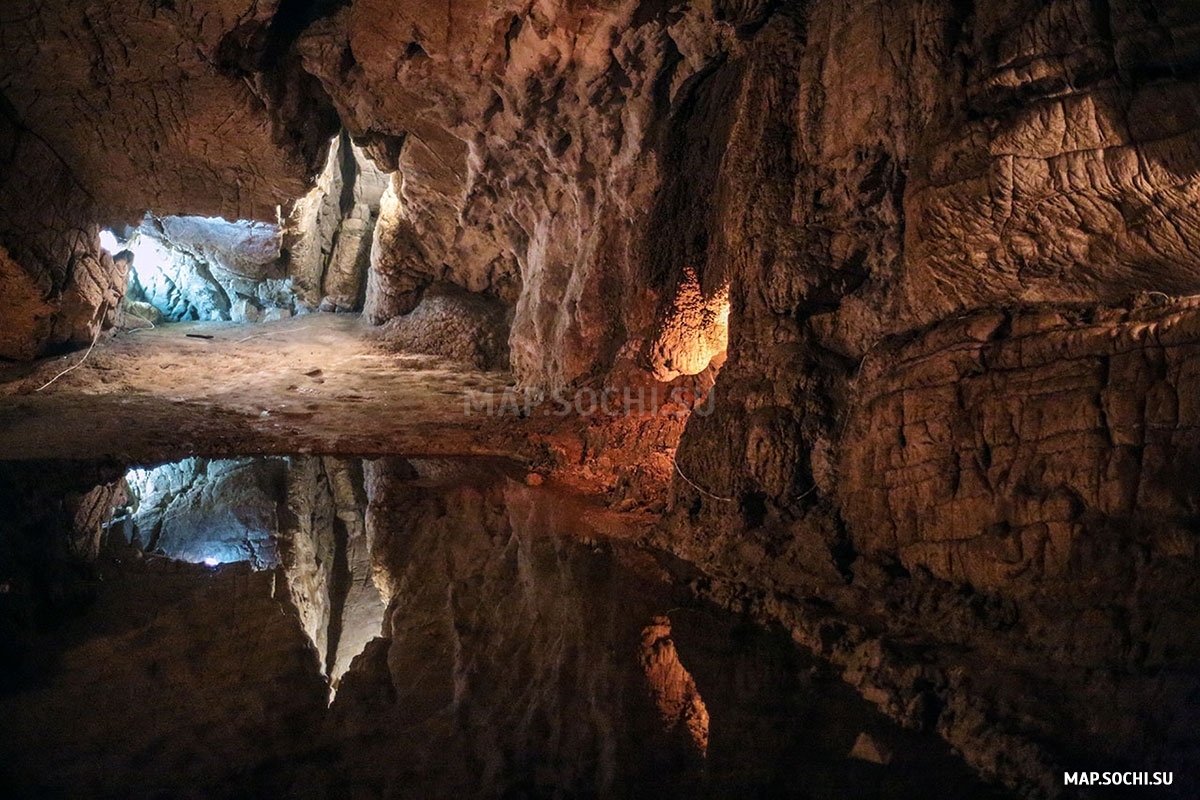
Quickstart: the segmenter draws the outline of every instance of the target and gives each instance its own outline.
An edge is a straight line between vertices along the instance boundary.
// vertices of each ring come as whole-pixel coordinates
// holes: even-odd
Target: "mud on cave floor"
[[[278,567],[254,572],[246,561],[207,568],[128,548],[114,530],[97,562],[87,611],[32,636],[19,681],[0,694],[0,779],[15,797],[602,797],[977,798],[1002,796],[979,784],[939,739],[899,728],[783,635],[693,599],[687,566],[637,544],[639,521],[546,486],[528,487],[510,466],[476,459],[345,459],[299,456],[241,460],[235,470],[185,464],[184,472],[228,477],[278,495]],[[318,648],[332,646],[334,627],[346,642],[354,614],[369,600],[375,610],[331,701]],[[219,518],[221,499],[248,494],[208,492],[206,516]]]
[[[527,446],[515,419],[464,413],[467,392],[502,392],[511,379],[506,373],[484,373],[434,356],[390,353],[373,340],[370,327],[354,314],[313,314],[283,321],[251,325],[217,322],[174,323],[102,339],[84,360],[84,350],[30,364],[0,366],[0,459],[111,457],[119,461],[150,463],[190,455],[309,452],[375,454],[520,454]],[[80,365],[45,386],[54,376],[76,364]]]

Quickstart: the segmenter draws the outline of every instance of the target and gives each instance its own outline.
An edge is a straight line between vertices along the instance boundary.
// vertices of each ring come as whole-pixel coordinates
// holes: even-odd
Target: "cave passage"
[[[116,328],[132,333],[166,323],[189,321],[225,321],[252,323],[285,319],[318,309],[306,300],[295,276],[288,274],[288,254],[282,250],[283,235],[279,225],[246,220],[230,221],[219,218],[172,216],[160,218],[150,213],[139,226],[119,230],[105,229],[100,232],[100,243],[127,276],[124,295],[117,309]]]
[[[157,463],[196,454],[240,456],[249,452],[285,454],[300,451],[353,454],[514,454],[523,446],[513,419],[468,413],[463,401],[469,392],[502,393],[513,378],[503,371],[483,370],[436,355],[395,351],[355,314],[313,314],[250,326],[229,322],[182,322],[105,339],[83,358],[79,352],[29,365],[0,365],[0,447],[8,459],[104,457],[132,463]],[[63,425],[62,419],[83,419],[87,424]]]
[[[1198,0],[704,0],[607,2],[443,0],[2,0],[0,29],[0,795],[39,797],[504,798],[984,798],[976,779],[1025,800],[1196,796],[1200,749],[1200,9]]]
[[[613,513],[554,486],[527,486],[519,466],[495,459],[368,459],[296,455],[266,458],[192,459],[130,471],[102,488],[113,515],[97,529],[99,555],[83,615],[32,636],[6,665],[7,681],[0,697],[0,780],[19,796],[66,796],[90,786],[102,796],[259,796],[324,797],[384,785],[391,797],[514,796],[669,796],[926,797],[931,780],[957,796],[990,797],[940,740],[896,727],[784,636],[694,599],[670,557],[635,544],[646,519]],[[29,587],[6,583],[6,602]]]

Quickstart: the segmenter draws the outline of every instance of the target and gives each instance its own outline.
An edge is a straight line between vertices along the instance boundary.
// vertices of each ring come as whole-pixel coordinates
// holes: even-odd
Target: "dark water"
[[[911,798],[991,796],[936,738],[898,729],[785,636],[692,600],[686,566],[636,545],[639,520],[618,517],[549,487],[530,487],[509,465],[483,461],[381,459],[372,461],[307,457],[213,461],[192,459],[153,470],[131,471],[105,533],[86,609],[28,637],[18,684],[0,697],[0,776],[8,796],[402,798],[712,797]],[[857,743],[859,753],[883,755],[885,764],[850,756]]]

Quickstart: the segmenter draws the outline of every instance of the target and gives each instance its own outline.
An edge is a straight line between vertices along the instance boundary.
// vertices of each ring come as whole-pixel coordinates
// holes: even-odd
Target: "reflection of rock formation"
[[[657,617],[642,631],[639,655],[647,686],[659,713],[663,734],[683,749],[700,758],[706,757],[709,738],[709,714],[691,675],[681,663],[671,635],[671,623],[668,617]]]
[[[280,556],[292,601],[298,610],[302,625],[315,646],[323,669],[335,686],[352,661],[381,630],[385,604],[373,581],[368,539],[364,523],[365,502],[361,462],[333,458],[297,457],[290,459],[287,479],[286,520],[279,532]]]
[[[281,568],[270,574],[231,564],[212,570],[126,556],[98,563],[105,576],[88,617],[43,641],[55,657],[34,661],[38,683],[0,696],[0,778],[22,796],[74,796],[80,787],[102,785],[111,796],[446,797],[762,797],[801,787],[816,800],[864,797],[925,798],[932,775],[948,797],[988,797],[934,738],[900,731],[839,682],[823,683],[786,638],[756,630],[725,614],[689,603],[661,556],[596,533],[621,530],[620,520],[554,491],[509,480],[500,466],[451,460],[352,461],[306,457],[252,461],[243,471],[273,476],[282,525]],[[53,530],[54,493],[44,497],[0,470],[0,496],[31,528],[10,532],[0,518],[0,549],[27,539],[32,529]],[[894,750],[899,767],[883,775],[844,757],[864,730]],[[323,665],[336,676],[368,636],[328,710]],[[77,488],[79,470],[48,465],[42,483]],[[6,622],[5,602],[24,586],[1,572],[0,627]],[[392,598],[385,616],[373,581],[371,571]],[[321,669],[309,641],[324,636]],[[223,474],[210,462],[196,474]],[[58,513],[63,531],[72,527],[70,515]]]
[[[295,765],[313,759],[327,691],[297,622],[272,595],[273,575],[233,564],[214,572],[203,567],[128,560],[120,570],[106,568],[103,589],[81,631],[54,643],[64,649],[61,658],[36,662],[37,678],[18,692],[0,694],[0,780],[6,798],[95,797],[294,797]]]
[[[332,710],[331,728],[344,740],[349,773],[365,784],[405,777],[396,790],[404,797],[499,797],[507,791],[546,792],[556,789],[574,795],[620,796],[645,762],[629,733],[629,720],[639,707],[650,714],[636,657],[638,632],[653,608],[646,587],[624,582],[614,570],[612,550],[551,535],[580,529],[580,519],[537,500],[536,491],[500,477],[457,475],[454,463],[386,460],[367,463],[368,525],[376,569],[392,597],[384,627],[386,638],[373,644],[344,677]]]
[[[70,550],[75,556],[89,560],[94,559],[98,556],[105,533],[113,523],[116,511],[126,505],[128,494],[127,483],[123,480],[100,485],[83,494],[68,493],[64,499],[66,507],[73,517]]]
[[[351,662],[381,630],[385,604],[373,581],[369,543],[364,523],[365,501],[362,464],[354,460],[304,456],[287,458],[251,458],[227,460],[192,458],[151,469],[132,469],[126,477],[132,511],[127,534],[142,547],[173,558],[212,565],[245,560],[258,570],[281,565],[289,594],[303,628],[316,649],[321,669],[335,683]],[[72,500],[78,550],[94,553],[92,518],[114,501],[115,484]]]
[[[286,465],[279,459],[232,459],[214,460],[190,458],[155,468],[131,470],[126,477],[132,513],[131,537],[147,550],[160,552],[175,559],[212,565],[236,561],[249,561],[257,568],[268,568],[276,564],[274,537],[278,529],[277,500]]]
[[[803,682],[801,661],[788,642],[731,623],[730,619],[690,605],[655,555],[597,534],[597,528],[620,525],[570,498],[507,478],[503,469],[458,461],[382,459],[366,463],[367,522],[377,580],[391,598],[381,637],[372,642],[343,677],[325,731],[341,755],[339,791],[388,786],[396,798],[537,796],[688,797],[776,796],[801,786],[814,798],[885,796],[922,797],[929,774],[868,775],[844,757],[864,727],[888,736],[912,763],[935,771],[948,796],[987,796],[959,767],[947,769],[942,750],[914,735],[899,736],[845,686]]]

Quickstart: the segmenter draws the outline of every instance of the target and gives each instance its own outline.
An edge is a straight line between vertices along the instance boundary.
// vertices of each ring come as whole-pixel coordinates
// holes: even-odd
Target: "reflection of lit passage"
[[[286,466],[284,459],[188,459],[147,469],[130,469],[126,475],[130,512],[125,532],[127,540],[150,552],[160,553],[171,558],[214,567],[225,563],[248,562],[256,569],[272,568],[277,564],[275,537],[279,529],[278,510]]]

